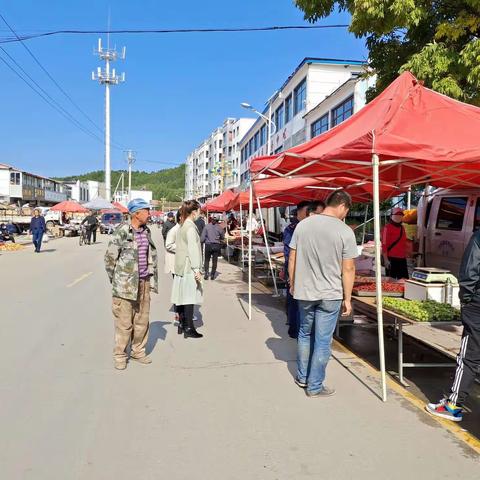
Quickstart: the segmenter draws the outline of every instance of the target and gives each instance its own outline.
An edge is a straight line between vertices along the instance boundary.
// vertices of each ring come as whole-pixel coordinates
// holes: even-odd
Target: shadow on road
[[[149,335],[146,347],[146,354],[149,355],[154,349],[156,345],[159,340],[164,341],[166,337],[167,331],[163,326],[172,323],[170,322],[155,321],[150,323]]]
[[[39,252],[42,253],[51,253],[56,251],[56,249],[43,249]]]
[[[292,377],[296,376],[296,340],[291,338],[288,334],[288,327],[286,324],[286,315],[284,305],[285,299],[281,298],[276,298],[262,293],[262,294],[252,294],[252,308],[256,309],[262,312],[271,323],[272,328],[277,337],[273,337],[266,340],[266,345],[272,352],[275,359],[285,362]],[[237,294],[244,308],[248,308],[248,294]]]

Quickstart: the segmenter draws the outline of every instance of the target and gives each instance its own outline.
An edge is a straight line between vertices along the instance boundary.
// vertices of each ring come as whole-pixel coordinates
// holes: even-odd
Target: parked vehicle
[[[100,233],[104,234],[105,233],[110,234],[122,223],[123,219],[123,215],[119,212],[109,212],[101,214],[100,225]]]
[[[458,275],[462,255],[472,235],[480,226],[480,189],[461,190],[449,189],[440,189],[427,196],[428,200],[422,199],[418,208],[417,233],[419,245],[420,263],[426,266],[449,269],[453,274]]]

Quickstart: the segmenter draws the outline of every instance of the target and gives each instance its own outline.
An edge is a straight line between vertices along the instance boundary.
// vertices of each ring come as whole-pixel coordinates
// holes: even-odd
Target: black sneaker
[[[209,280],[209,275],[207,274],[204,275],[204,280]]]
[[[295,377],[294,381],[299,387],[303,389],[307,387],[307,383],[306,382],[302,382],[296,378]]]

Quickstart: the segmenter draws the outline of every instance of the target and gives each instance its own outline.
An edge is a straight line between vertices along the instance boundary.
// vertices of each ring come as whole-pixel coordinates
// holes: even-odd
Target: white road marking
[[[74,286],[83,280],[89,277],[94,272],[89,272],[85,274],[84,274],[77,279],[73,281],[73,282],[67,285],[67,288],[70,288]]]

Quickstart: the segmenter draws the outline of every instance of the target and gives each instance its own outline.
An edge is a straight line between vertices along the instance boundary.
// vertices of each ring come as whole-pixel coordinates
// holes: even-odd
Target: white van
[[[480,189],[471,188],[462,190],[448,189],[440,189],[430,194],[427,202],[423,201],[419,203],[417,221],[420,257],[420,263],[424,266],[443,268],[450,270],[453,274],[458,275],[463,253],[472,235],[480,226]]]

